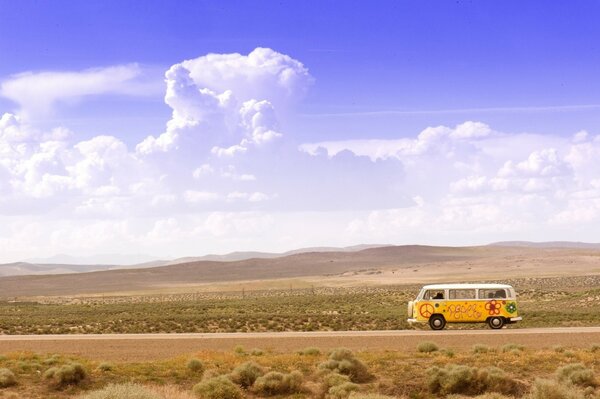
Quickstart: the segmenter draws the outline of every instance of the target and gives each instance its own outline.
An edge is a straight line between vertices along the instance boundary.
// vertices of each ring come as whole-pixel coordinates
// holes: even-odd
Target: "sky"
[[[546,2],[314,1],[291,2],[193,1],[0,1],[0,263],[57,255],[140,254],[164,258],[248,250],[279,251],[312,246],[344,246],[364,243],[450,245],[477,245],[506,240],[597,242],[600,235],[600,37],[599,1]]]

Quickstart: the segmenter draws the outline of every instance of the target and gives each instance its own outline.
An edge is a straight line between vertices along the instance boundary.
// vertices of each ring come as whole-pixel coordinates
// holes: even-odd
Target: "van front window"
[[[439,300],[444,299],[444,290],[430,290],[426,291],[424,296],[423,299],[428,300]]]

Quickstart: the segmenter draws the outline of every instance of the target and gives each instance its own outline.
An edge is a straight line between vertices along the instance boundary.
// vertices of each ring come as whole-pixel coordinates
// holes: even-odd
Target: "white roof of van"
[[[477,284],[471,283],[469,284],[439,284],[427,285],[423,286],[423,289],[437,290],[448,289],[508,289],[513,287],[505,284]]]

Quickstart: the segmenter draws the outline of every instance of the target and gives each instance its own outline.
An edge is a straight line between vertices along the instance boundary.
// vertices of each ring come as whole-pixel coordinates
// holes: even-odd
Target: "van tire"
[[[502,317],[489,317],[487,321],[488,324],[491,329],[501,329],[505,324],[505,319]]]
[[[432,330],[443,330],[446,324],[446,320],[445,320],[444,316],[443,316],[439,314],[433,314],[429,319],[429,325]]]

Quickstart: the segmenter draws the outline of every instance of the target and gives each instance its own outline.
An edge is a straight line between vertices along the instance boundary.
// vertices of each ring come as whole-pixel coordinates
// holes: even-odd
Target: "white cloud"
[[[218,200],[220,197],[219,193],[203,191],[187,190],[184,194],[184,198],[186,202],[191,203],[198,203],[214,201]]]
[[[27,72],[14,75],[0,84],[0,95],[13,101],[20,106],[22,114],[28,115],[43,114],[50,112],[55,105],[60,102],[72,102],[87,96],[108,94],[147,95],[150,85],[138,81],[144,71],[137,65],[133,63],[128,65],[120,65],[103,68],[96,68],[73,72]]]

